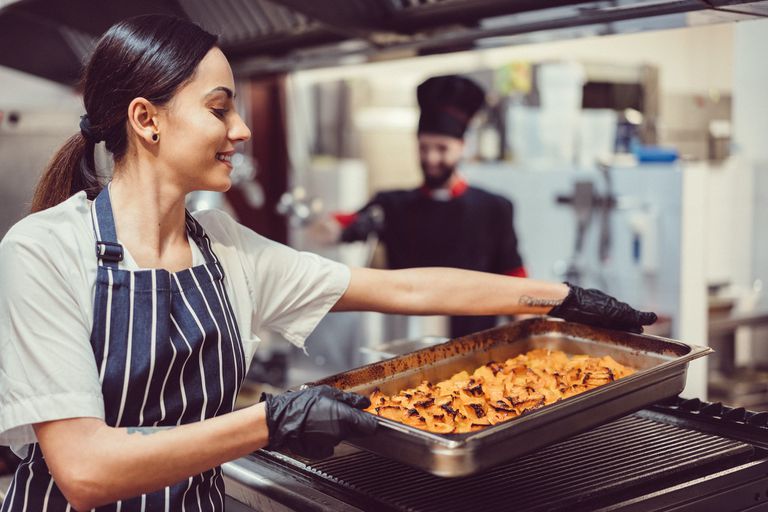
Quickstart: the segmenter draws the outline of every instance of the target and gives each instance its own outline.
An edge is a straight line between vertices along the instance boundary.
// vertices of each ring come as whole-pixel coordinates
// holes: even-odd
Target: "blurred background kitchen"
[[[416,137],[418,114],[415,87],[429,76],[464,73],[487,90],[486,106],[469,127],[461,170],[468,182],[513,200],[519,248],[530,277],[596,286],[641,308],[657,311],[662,319],[649,332],[715,348],[716,354],[691,366],[685,395],[768,411],[768,236],[768,67],[763,56],[768,44],[768,3],[733,0],[590,1],[466,0],[179,0],[118,2],[77,0],[0,0],[0,237],[28,211],[33,186],[54,150],[77,129],[83,107],[77,84],[80,68],[100,34],[118,19],[156,11],[189,17],[220,37],[238,81],[238,106],[254,136],[234,159],[233,188],[225,194],[200,193],[189,196],[189,209],[218,208],[228,211],[242,223],[275,240],[354,265],[382,266],[386,256],[375,238],[338,247],[319,244],[311,227],[334,212],[354,212],[380,190],[417,187],[421,180]],[[241,400],[253,401],[264,388],[281,389],[444,339],[448,326],[444,318],[402,318],[371,314],[329,314],[308,342],[308,355],[294,349],[276,334],[265,332]],[[100,165],[107,173],[111,162],[102,154]]]

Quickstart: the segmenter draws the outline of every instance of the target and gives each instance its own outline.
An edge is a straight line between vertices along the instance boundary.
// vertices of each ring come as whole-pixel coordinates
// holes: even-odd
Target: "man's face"
[[[431,189],[439,188],[445,185],[453,174],[462,156],[464,148],[464,140],[449,136],[427,133],[420,133],[418,137],[420,161],[424,180],[424,185]]]

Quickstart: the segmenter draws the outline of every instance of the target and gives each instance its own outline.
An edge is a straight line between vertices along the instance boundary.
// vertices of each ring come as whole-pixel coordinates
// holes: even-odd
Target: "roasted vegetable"
[[[403,390],[391,397],[376,389],[370,396],[371,406],[365,411],[424,430],[440,434],[472,432],[517,417],[522,414],[632,374],[634,370],[618,363],[609,356],[595,357],[584,355],[569,356],[561,351],[536,349],[501,362],[491,362],[476,369],[471,374],[464,370],[446,380],[434,384],[424,381],[415,388]]]

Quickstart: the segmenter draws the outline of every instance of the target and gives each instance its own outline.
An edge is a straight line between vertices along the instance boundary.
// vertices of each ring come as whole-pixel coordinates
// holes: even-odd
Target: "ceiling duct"
[[[109,2],[93,0],[20,0],[0,6],[0,64],[66,84],[74,84],[96,39],[113,23],[131,16],[150,13],[172,14],[193,20],[220,37],[221,46],[239,75],[250,75],[340,64],[348,61],[361,62],[566,38],[678,27],[768,16],[768,1],[720,0],[344,0],[342,10],[338,0],[135,0],[129,2]]]

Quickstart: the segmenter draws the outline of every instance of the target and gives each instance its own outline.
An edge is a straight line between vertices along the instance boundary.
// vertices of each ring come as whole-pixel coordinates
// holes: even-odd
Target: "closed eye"
[[[220,118],[224,118],[229,111],[229,109],[212,109],[212,113],[216,116]]]

